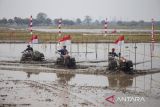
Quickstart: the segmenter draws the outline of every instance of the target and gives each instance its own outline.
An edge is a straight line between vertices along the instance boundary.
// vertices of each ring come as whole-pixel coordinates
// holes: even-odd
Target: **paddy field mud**
[[[139,107],[144,106],[149,107],[151,106],[158,107],[160,103],[160,72],[159,61],[160,63],[159,55],[160,51],[159,44],[155,44],[155,53],[152,61],[152,69],[151,64],[150,53],[147,49],[151,46],[146,43],[139,43],[137,50],[137,58],[135,62],[134,44],[125,44],[130,48],[122,48],[128,53],[121,53],[135,63],[138,63],[134,67],[136,74],[126,74],[120,71],[114,72],[107,70],[108,63],[107,58],[108,54],[108,44],[98,44],[97,50],[94,48],[96,44],[87,44],[87,50],[86,48],[86,44],[72,45],[72,51],[71,55],[76,58],[77,65],[77,69],[58,68],[54,66],[55,61],[58,56],[55,52],[55,44],[37,44],[33,46],[35,49],[39,50],[45,54],[46,61],[42,63],[37,63],[33,62],[27,63],[20,63],[19,60],[22,52],[26,46],[26,44],[0,44],[0,49],[3,49],[0,54],[0,107],[65,107],[105,107],[109,106],[118,107],[132,107],[137,106]],[[135,101],[121,102],[115,101],[114,104],[107,101],[106,98],[113,95],[116,97],[125,96],[140,97],[145,99],[145,101]],[[114,47],[114,45],[110,44],[110,48]]]

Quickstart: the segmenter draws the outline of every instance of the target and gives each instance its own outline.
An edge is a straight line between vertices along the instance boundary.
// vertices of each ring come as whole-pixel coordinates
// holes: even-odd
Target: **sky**
[[[25,18],[29,18],[31,14],[36,19],[36,15],[40,12],[42,12],[46,13],[49,18],[53,19],[57,18],[68,19],[76,20],[74,19],[79,18],[83,19],[87,15],[92,17],[92,19],[105,20],[103,19],[108,18],[108,20],[116,21],[120,20],[125,21],[138,21],[140,20],[149,21],[153,18],[158,21],[160,21],[160,0],[0,0],[0,19],[4,18],[4,17],[8,19],[11,18],[18,17]]]

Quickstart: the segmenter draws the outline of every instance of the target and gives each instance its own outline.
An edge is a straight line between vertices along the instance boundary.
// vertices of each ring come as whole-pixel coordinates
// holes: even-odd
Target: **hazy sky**
[[[153,18],[160,21],[160,0],[0,0],[0,18],[6,17],[7,18],[12,18],[16,16],[19,17],[26,18],[30,16],[31,14],[35,18],[37,14],[37,13],[42,12],[46,13],[50,19],[59,18],[64,18],[73,19],[80,18],[82,19],[87,15],[91,16],[93,19],[97,19],[101,20],[106,18],[106,17],[110,20],[116,19],[117,20],[141,20],[150,21],[152,17]]]

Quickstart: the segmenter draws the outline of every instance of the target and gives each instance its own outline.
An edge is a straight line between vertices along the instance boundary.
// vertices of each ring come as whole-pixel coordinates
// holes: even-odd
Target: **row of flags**
[[[71,36],[69,35],[64,35],[64,36],[58,39],[58,41],[59,45],[63,45],[61,46],[66,45],[70,45],[71,43]],[[124,35],[120,35],[116,41],[114,43],[118,45],[118,46],[122,46],[124,43],[124,39],[125,41]],[[29,43],[34,44],[38,43],[38,35],[32,35],[31,39],[30,39]],[[154,43],[153,38],[152,39],[152,43]],[[154,50],[154,46],[152,46],[153,51]]]
[[[71,44],[71,36],[69,35],[64,35],[63,37],[58,39],[58,43],[62,45],[67,45]],[[115,44],[120,45],[124,44],[124,36],[122,35],[120,36],[119,36],[117,40],[116,39]],[[31,39],[30,39],[29,43],[33,43],[34,44],[38,43],[38,35],[32,35]]]
[[[69,35],[64,35],[64,36],[58,39],[58,44],[61,45],[70,45],[71,43],[71,36]],[[30,31],[31,35],[32,35],[30,41],[29,39],[29,43],[33,44],[38,43],[38,35],[34,35],[32,32],[32,15],[30,18],[30,25],[29,23],[30,27]],[[154,21],[152,18],[152,26],[151,39],[152,47],[151,45],[151,50],[154,51],[154,44],[155,40],[154,33]],[[125,41],[124,35],[120,35],[115,42],[115,45],[116,43],[119,47],[120,46],[124,44],[124,39]],[[59,22],[59,27],[58,25],[59,31],[59,35],[61,35],[61,29],[62,19],[60,19]],[[105,27],[104,25],[105,31],[106,34],[107,32],[108,22],[106,18],[105,23]],[[114,31],[110,32],[112,33],[116,33],[117,32],[115,28]]]
[[[62,45],[70,45],[71,43],[71,36],[69,35],[64,35],[63,37],[58,39],[58,43]],[[38,35],[32,35],[32,36],[29,42],[30,44],[34,44],[38,43]]]

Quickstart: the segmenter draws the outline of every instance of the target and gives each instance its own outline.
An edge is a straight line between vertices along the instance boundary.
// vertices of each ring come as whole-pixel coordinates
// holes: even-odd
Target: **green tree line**
[[[85,16],[83,20],[79,18],[78,18],[75,20],[67,19],[63,19],[63,20],[62,24],[68,26],[76,25],[81,26],[79,25],[92,26],[102,26],[103,28],[105,21],[106,20],[93,20],[92,17],[91,17],[87,15],[88,16]],[[33,26],[57,26],[59,23],[58,22],[60,18],[52,19],[48,18],[47,14],[41,12],[37,14],[36,18],[33,18]],[[23,26],[21,25],[29,26],[29,20],[30,22],[29,18],[25,18],[15,17],[12,19],[8,19],[4,18],[0,19],[0,26],[8,26],[12,25],[17,26]],[[146,22],[142,20],[138,21],[111,21],[109,22],[109,26],[124,26],[128,27],[126,26],[133,27],[131,26],[135,27],[142,26],[140,27],[146,26],[144,27],[149,26],[151,26],[151,22]],[[160,21],[156,21],[155,24],[156,26],[160,26]]]

